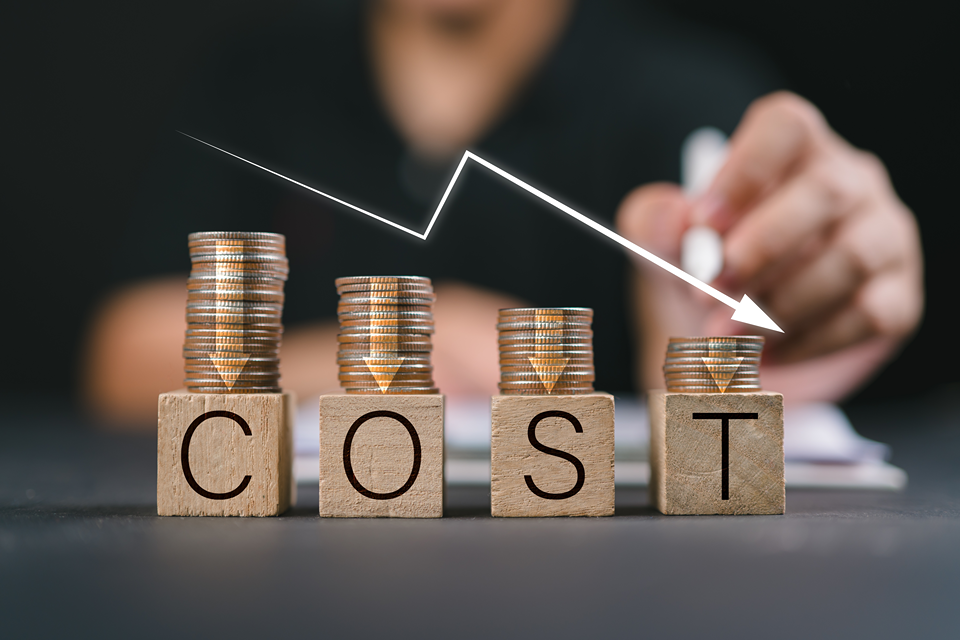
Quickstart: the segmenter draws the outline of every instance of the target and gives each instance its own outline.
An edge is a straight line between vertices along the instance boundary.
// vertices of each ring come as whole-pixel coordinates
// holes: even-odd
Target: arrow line
[[[468,150],[465,151],[425,231],[421,233],[286,176],[186,133],[178,132],[202,144],[351,209],[396,229],[422,240],[427,239],[467,161],[471,160],[558,209],[564,213],[632,252],[651,262],[736,311],[731,319],[781,332],[783,331],[746,295],[739,302],[623,237],[600,223],[580,213],[556,199]]]

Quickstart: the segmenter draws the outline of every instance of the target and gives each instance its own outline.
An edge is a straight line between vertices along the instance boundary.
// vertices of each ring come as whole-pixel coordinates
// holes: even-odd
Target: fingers
[[[859,290],[852,303],[796,338],[777,345],[776,361],[780,363],[794,362],[830,353],[871,338],[883,337],[895,343],[911,332],[918,322],[922,312],[922,289],[917,286],[916,274],[907,269],[898,269],[884,272],[868,282]]]
[[[789,258],[808,238],[825,232],[833,224],[859,206],[869,193],[866,178],[855,164],[844,159],[831,159],[819,162],[792,178],[758,205],[727,233],[725,254],[726,276],[744,284],[753,282],[762,272],[778,262]]]
[[[906,256],[910,254],[911,231],[897,212],[877,211],[866,211],[852,217],[838,228],[823,250],[786,277],[772,283],[763,296],[765,308],[792,329],[801,331],[809,324],[839,308],[854,296],[861,285],[879,273],[901,267]]]
[[[620,206],[616,219],[616,227],[623,236],[666,260],[674,262],[678,259],[682,235],[688,225],[687,220],[689,205],[680,188],[676,185],[665,183],[656,183],[640,187],[629,193]]]
[[[695,223],[708,224],[722,232],[728,228],[754,203],[764,194],[781,182],[813,155],[815,150],[829,138],[830,131],[820,113],[810,103],[791,93],[781,92],[757,100],[749,108],[731,140],[728,158],[707,193],[696,202],[691,215]]]

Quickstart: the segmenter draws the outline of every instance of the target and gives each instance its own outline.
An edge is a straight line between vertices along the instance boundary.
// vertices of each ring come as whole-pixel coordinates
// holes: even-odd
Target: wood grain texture
[[[649,393],[649,409],[651,428],[650,462],[651,466],[650,494],[653,505],[663,513],[672,515],[745,514],[783,514],[785,509],[783,434],[783,398],[781,394],[769,392],[745,393],[703,393],[699,394],[671,393],[660,390]],[[728,419],[727,499],[723,498],[724,475],[722,454],[723,448],[722,419],[694,419],[694,414],[722,414],[757,414],[757,419]]]
[[[614,398],[605,392],[582,395],[554,396],[492,396],[491,476],[491,511],[493,516],[506,517],[579,516],[609,516],[614,514]],[[567,416],[547,415],[536,421],[544,412],[563,412]],[[583,430],[577,433],[573,417]],[[563,457],[554,452],[564,452],[568,457]]]
[[[334,394],[320,397],[320,465],[319,514],[326,517],[394,517],[425,518],[442,517],[444,502],[444,450],[443,427],[444,396],[440,395],[360,395]]]
[[[287,510],[293,502],[295,487],[293,483],[293,417],[296,404],[295,396],[289,392],[270,394],[198,394],[182,390],[159,395],[158,431],[157,509],[160,516],[275,516]],[[189,475],[200,491],[223,495],[233,493],[246,481],[246,485],[235,497],[219,498],[206,497],[192,487]],[[194,425],[189,441],[186,472],[183,463],[183,444],[190,426]],[[206,416],[210,412],[228,412],[236,417]],[[241,421],[247,425],[251,435],[245,435]]]

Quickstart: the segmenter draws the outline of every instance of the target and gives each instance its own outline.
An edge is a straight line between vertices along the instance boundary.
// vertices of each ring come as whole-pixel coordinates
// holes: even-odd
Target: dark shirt
[[[627,257],[618,246],[477,165],[468,165],[428,240],[421,241],[174,133],[181,130],[416,230],[424,230],[459,157],[437,166],[416,158],[392,126],[376,94],[366,48],[361,2],[317,3],[227,49],[198,72],[165,139],[128,232],[125,277],[134,278],[189,270],[185,234],[200,230],[263,230],[286,234],[291,268],[284,315],[286,326],[335,315],[337,296],[332,279],[346,275],[411,274],[458,280],[513,294],[537,306],[585,306],[595,309],[596,388],[614,392],[635,390]],[[563,36],[504,116],[472,148],[477,154],[610,227],[619,203],[632,188],[653,181],[678,181],[681,143],[692,130],[709,125],[731,133],[749,102],[777,87],[775,75],[747,48],[709,32],[701,32],[649,10],[602,0],[580,1]]]

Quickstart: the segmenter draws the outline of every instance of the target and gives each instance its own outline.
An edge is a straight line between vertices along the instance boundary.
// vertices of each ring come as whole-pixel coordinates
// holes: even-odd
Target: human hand
[[[730,320],[731,311],[678,279],[641,265],[637,284],[643,314],[645,359],[661,362],[666,335],[721,335],[763,332],[769,338],[763,370],[765,387],[793,393],[793,399],[837,400],[861,383],[917,326],[923,307],[922,262],[919,234],[911,211],[897,198],[883,166],[875,156],[852,147],[831,129],[813,105],[794,94],[777,92],[752,104],[731,140],[728,159],[704,195],[690,202],[675,185],[647,185],[632,192],[621,205],[617,222],[623,235],[674,263],[678,263],[681,235],[692,224],[708,224],[724,236],[724,270],[713,286],[737,299],[746,292],[786,333],[774,335]],[[654,362],[645,364],[646,384],[653,384]]]

